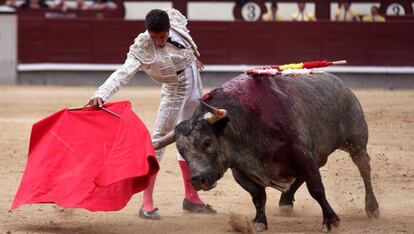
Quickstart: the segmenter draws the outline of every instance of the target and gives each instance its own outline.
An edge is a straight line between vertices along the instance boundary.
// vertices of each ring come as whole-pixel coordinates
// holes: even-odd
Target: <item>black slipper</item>
[[[183,202],[183,209],[192,213],[205,214],[210,214],[214,215],[217,214],[217,211],[213,209],[210,205],[206,204],[197,204],[190,201],[186,199],[184,199]]]
[[[139,210],[139,217],[144,218],[142,219],[159,220],[161,219],[160,216],[157,211],[158,211],[158,208],[156,208],[153,210],[148,212],[146,211],[141,207]]]

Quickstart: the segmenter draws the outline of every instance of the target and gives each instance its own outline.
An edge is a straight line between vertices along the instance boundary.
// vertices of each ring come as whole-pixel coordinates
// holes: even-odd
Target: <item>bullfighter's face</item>
[[[155,46],[159,48],[162,48],[166,46],[169,35],[169,31],[161,32],[153,32],[149,31],[149,34],[152,41]]]
[[[223,158],[221,152],[216,130],[214,126],[206,121],[201,119],[199,119],[192,122],[190,120],[184,121],[177,126],[175,130],[177,149],[183,157],[189,164],[191,175],[190,182],[196,190],[209,190],[215,187],[216,183],[223,175],[227,169]]]

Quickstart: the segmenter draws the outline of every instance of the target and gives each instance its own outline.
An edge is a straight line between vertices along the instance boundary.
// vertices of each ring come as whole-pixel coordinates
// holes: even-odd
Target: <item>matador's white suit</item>
[[[138,35],[129,49],[125,63],[110,76],[102,86],[101,85],[93,97],[99,97],[106,101],[123,85],[127,84],[136,72],[140,70],[144,72],[157,82],[162,83],[162,89],[161,100],[156,120],[156,125],[153,134],[153,141],[158,139],[173,129],[177,123],[190,118],[195,108],[202,93],[202,87],[200,75],[196,65],[198,53],[196,45],[189,34],[189,30],[186,28],[187,20],[181,13],[174,9],[165,9],[169,16],[170,20],[170,39],[165,47],[159,48],[154,45],[147,31]],[[158,162],[162,159],[165,148],[156,151]],[[178,160],[184,160],[179,154]]]

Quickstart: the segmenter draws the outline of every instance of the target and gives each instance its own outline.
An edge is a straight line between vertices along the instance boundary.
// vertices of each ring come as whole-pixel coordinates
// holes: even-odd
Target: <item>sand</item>
[[[136,194],[123,210],[116,212],[91,212],[80,209],[64,209],[52,204],[25,205],[12,212],[8,212],[22,176],[26,164],[31,125],[35,122],[65,107],[81,107],[93,93],[97,87],[57,87],[25,86],[2,86],[0,101],[0,233],[155,233],[234,233],[229,223],[231,214],[252,219],[256,213],[250,197],[234,180],[229,170],[212,191],[200,192],[202,198],[218,211],[217,216],[194,215],[186,213],[181,209],[183,190],[180,171],[176,159],[175,146],[169,146],[166,155],[161,163],[161,168],[156,185],[155,202],[163,219],[159,221],[151,221],[138,218],[137,213],[143,194]],[[357,169],[345,152],[335,151],[327,163],[321,170],[328,200],[341,219],[341,225],[333,233],[414,233],[414,90],[356,89],[354,91],[362,104],[369,127],[370,135],[368,150],[371,156],[372,178],[374,188],[381,210],[381,219],[367,219],[364,209],[364,187]],[[269,229],[266,233],[319,233],[321,229],[322,216],[320,208],[308,193],[306,186],[302,186],[297,193],[294,210],[287,215],[278,208],[280,192],[273,189],[267,189],[267,203],[266,207]],[[128,87],[119,92],[112,100],[131,100],[134,110],[152,130],[160,94],[159,87],[148,88]]]

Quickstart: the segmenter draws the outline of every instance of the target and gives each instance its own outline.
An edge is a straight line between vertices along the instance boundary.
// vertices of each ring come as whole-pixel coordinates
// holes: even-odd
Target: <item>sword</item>
[[[115,116],[119,118],[122,118],[122,116],[104,107],[100,107],[99,106],[98,111],[99,109],[104,111]],[[86,106],[82,107],[74,108],[68,108],[68,111],[86,110],[87,110]]]
[[[120,115],[104,107],[99,108],[119,118],[122,118]]]

